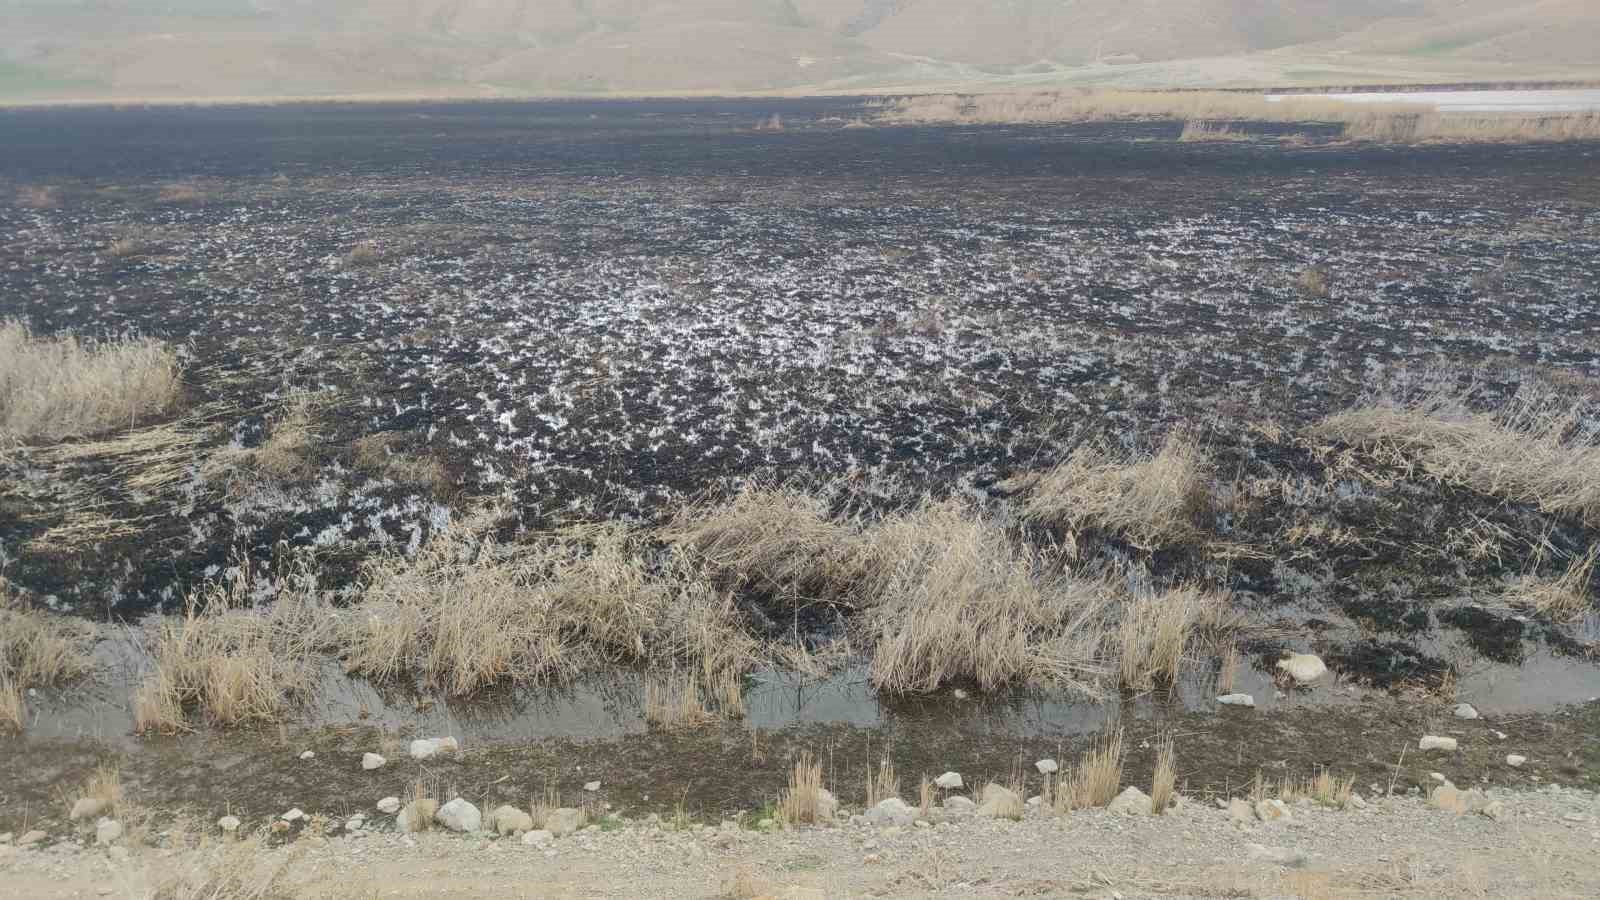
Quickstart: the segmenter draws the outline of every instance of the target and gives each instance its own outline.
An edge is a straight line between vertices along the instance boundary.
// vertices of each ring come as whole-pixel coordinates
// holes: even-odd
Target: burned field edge
[[[1386,372],[1390,399],[1473,385],[1476,413],[1498,410],[1523,385],[1592,398],[1595,183],[1569,148],[1289,149],[1138,144],[1171,128],[1150,124],[1013,134],[917,128],[889,134],[778,132],[679,135],[637,155],[638,183],[610,184],[584,155],[597,138],[577,133],[477,151],[488,170],[469,177],[381,177],[374,172],[442,148],[435,134],[400,129],[386,159],[354,157],[333,176],[265,175],[161,161],[141,184],[91,183],[58,173],[55,194],[22,193],[5,212],[7,310],[46,330],[135,328],[184,348],[184,415],[149,425],[171,465],[145,466],[135,434],[10,449],[1,530],[24,598],[128,617],[156,605],[174,611],[208,581],[268,568],[283,544],[311,548],[328,584],[358,584],[375,545],[403,555],[464,513],[501,501],[518,512],[496,538],[595,521],[664,522],[687,498],[732,496],[743,480],[843,491],[831,512],[897,516],[928,495],[1008,509],[1004,479],[1047,470],[1095,442],[1153,457],[1167,434],[1187,430],[1214,465],[1208,506],[1185,539],[1165,544],[1104,523],[1018,524],[1007,538],[1102,569],[1128,564],[1132,582],[1224,588],[1256,622],[1236,643],[1263,670],[1284,647],[1311,645],[1339,669],[1382,687],[1447,693],[1455,662],[1419,649],[1418,638],[1448,627],[1485,658],[1513,661],[1541,645],[1582,658],[1591,648],[1548,616],[1519,613],[1507,598],[1522,576],[1559,583],[1595,536],[1580,516],[1494,495],[1418,466],[1418,454],[1305,437],[1322,418],[1375,396],[1370,371]],[[733,594],[755,637],[781,637],[797,596],[743,588]],[[706,149],[725,140],[733,160],[762,158],[774,174],[753,180],[711,176]],[[894,158],[927,183],[815,178]],[[822,616],[793,636],[815,651],[838,635]],[[1505,354],[1476,368],[1421,360]],[[529,185],[518,180],[542,164],[567,169]],[[549,336],[536,354],[518,344],[529,332]],[[1586,440],[1587,418],[1556,438]],[[1264,174],[1239,195],[1239,175]]]

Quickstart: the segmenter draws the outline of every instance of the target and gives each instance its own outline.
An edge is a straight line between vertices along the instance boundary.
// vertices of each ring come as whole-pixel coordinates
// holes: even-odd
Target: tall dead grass
[[[70,335],[41,338],[17,320],[0,321],[0,440],[26,441],[51,440],[91,435],[127,427],[168,410],[177,401],[181,388],[177,354],[162,341],[135,336],[89,340]]]
[[[1236,131],[1230,123],[1190,119],[1185,122],[1184,128],[1180,135],[1179,142],[1237,142],[1250,140],[1250,135]]]
[[[972,682],[984,690],[1025,683],[1050,683],[1087,689],[1099,672],[1104,616],[1111,598],[1107,583],[1055,573],[1036,552],[1010,539],[1001,528],[961,501],[927,502],[910,513],[884,521],[871,532],[860,575],[860,627],[874,648],[869,677],[877,688],[892,692],[930,692],[949,682]]]
[[[1349,140],[1401,143],[1441,142],[1446,143],[1532,143],[1578,141],[1600,141],[1600,114],[1554,115],[1473,115],[1362,110],[1345,119],[1343,136]]]
[[[688,506],[661,532],[664,539],[691,552],[715,572],[764,593],[797,592],[812,596],[837,595],[849,589],[854,556],[859,552],[859,530],[854,523],[835,521],[830,515],[830,503],[824,495],[790,488],[749,487],[725,502]]]
[[[1592,409],[1535,391],[1520,391],[1492,413],[1473,411],[1466,395],[1433,394],[1411,403],[1379,403],[1329,416],[1313,431],[1315,435],[1366,448],[1401,467],[1419,467],[1433,479],[1513,502],[1532,505],[1546,513],[1576,517],[1589,525],[1600,524],[1600,449],[1586,423],[1595,417]]]
[[[882,121],[911,124],[964,123],[1032,124],[1149,119],[1220,121],[1239,120],[1274,122],[1344,122],[1356,104],[1316,97],[1292,97],[1274,101],[1261,94],[1195,91],[1146,91],[1099,89],[1067,90],[964,95],[927,95],[891,99],[878,104]],[[1385,112],[1422,111],[1429,108],[1395,103],[1384,107]]]
[[[644,713],[646,722],[668,730],[675,730],[697,726],[715,718],[702,696],[699,680],[692,673],[659,678],[653,677],[646,680],[644,694]]]
[[[1159,687],[1170,688],[1176,684],[1184,662],[1191,637],[1197,627],[1216,624],[1227,604],[1225,596],[1194,585],[1184,585],[1139,596],[1124,605],[1118,632],[1120,647],[1120,681],[1125,689],[1141,693]]]
[[[177,732],[188,729],[187,710],[196,709],[213,724],[228,726],[274,722],[284,718],[295,701],[310,694],[316,686],[315,652],[327,647],[330,633],[326,601],[318,590],[310,559],[303,556],[289,558],[277,572],[256,574],[244,561],[225,579],[209,583],[188,598],[184,614],[157,623],[152,650],[153,668],[144,678],[132,699],[137,731]],[[259,609],[256,601],[270,597],[270,603]]]
[[[1054,793],[1055,809],[1059,812],[1105,806],[1120,793],[1125,761],[1123,730],[1119,726],[1098,736],[1076,765],[1061,780]]]
[[[1175,746],[1171,734],[1165,733],[1158,738],[1156,763],[1152,779],[1151,801],[1152,813],[1156,815],[1164,814],[1171,804],[1175,793],[1177,775],[1176,768]]]
[[[618,525],[549,534],[526,544],[502,545],[461,525],[437,535],[410,559],[397,553],[380,556],[365,565],[359,608],[340,630],[339,642],[350,670],[388,680],[416,673],[452,694],[466,694],[498,682],[564,677],[593,659],[695,664],[710,685],[727,670],[741,670],[755,655],[756,643],[746,632],[731,597],[701,576],[684,554],[673,551],[654,552],[643,535]]]
[[[1503,593],[1501,600],[1511,608],[1530,609],[1557,622],[1571,622],[1581,619],[1594,609],[1592,585],[1596,563],[1600,558],[1600,545],[1594,545],[1583,555],[1574,557],[1561,575],[1554,578],[1526,578]]]
[[[1170,434],[1155,454],[1143,454],[1093,443],[1080,448],[1052,470],[1015,479],[1007,485],[1023,494],[1022,516],[1029,520],[1074,530],[1094,528],[1123,536],[1137,546],[1153,548],[1189,540],[1199,534],[1199,519],[1209,502],[1209,462],[1203,450],[1184,434]]]
[[[786,825],[815,824],[821,822],[821,814],[823,785],[821,764],[810,751],[802,751],[796,760],[789,776],[788,786],[781,794],[777,804],[778,819]]]
[[[30,688],[67,682],[88,672],[91,667],[89,652],[90,634],[85,625],[28,606],[12,590],[8,582],[0,575],[0,725],[20,731],[26,722],[25,692]]]

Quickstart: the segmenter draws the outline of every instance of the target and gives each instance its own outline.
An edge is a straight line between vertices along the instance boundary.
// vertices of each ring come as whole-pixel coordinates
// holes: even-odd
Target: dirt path
[[[1165,816],[1119,816],[1099,809],[1059,817],[1033,812],[1021,822],[936,815],[933,826],[878,829],[860,823],[767,834],[728,825],[677,830],[644,821],[587,830],[541,849],[511,838],[497,840],[435,832],[412,837],[389,832],[329,839],[305,837],[286,848],[266,850],[237,842],[176,854],[146,849],[121,862],[83,837],[40,850],[0,846],[0,894],[11,898],[145,897],[182,872],[248,872],[247,885],[264,888],[281,868],[282,879],[267,897],[411,898],[616,897],[856,897],[879,896],[1271,897],[1424,896],[1563,897],[1600,895],[1600,872],[1591,863],[1600,843],[1600,800],[1591,792],[1559,787],[1537,792],[1495,792],[1507,810],[1499,821],[1476,814],[1458,815],[1432,808],[1416,796],[1373,801],[1364,809],[1294,808],[1289,820],[1240,826],[1216,806],[1193,801]],[[257,897],[241,892],[192,896]]]

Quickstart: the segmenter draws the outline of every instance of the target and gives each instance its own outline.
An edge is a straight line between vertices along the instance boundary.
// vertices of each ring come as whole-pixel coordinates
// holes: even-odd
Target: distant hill
[[[0,99],[95,97],[232,96],[428,93],[482,95],[805,91],[1098,82],[1242,83],[1263,78],[1311,81],[1550,77],[1568,70],[1589,76],[1600,68],[1600,0],[874,0],[95,0],[0,0]]]

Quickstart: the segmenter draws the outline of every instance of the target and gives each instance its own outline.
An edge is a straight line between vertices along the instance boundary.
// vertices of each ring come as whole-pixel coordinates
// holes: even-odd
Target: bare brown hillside
[[[1585,0],[1332,0],[885,0],[327,0],[0,0],[0,99],[40,98],[435,93],[462,95],[806,91],[841,91],[1083,81],[1242,83],[1265,79],[1416,80],[1553,76],[1561,66],[1600,65],[1591,48],[1600,44],[1600,4]]]

